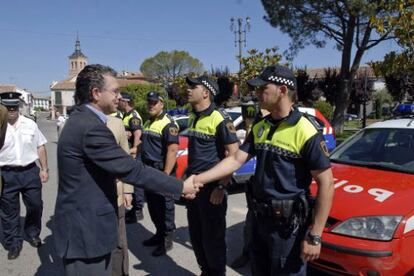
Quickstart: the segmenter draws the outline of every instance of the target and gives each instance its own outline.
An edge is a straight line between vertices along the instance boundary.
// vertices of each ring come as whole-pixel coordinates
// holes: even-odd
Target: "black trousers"
[[[303,262],[300,257],[301,249],[301,244],[304,238],[306,227],[298,228],[287,232],[285,227],[276,224],[274,217],[264,217],[263,216],[251,214],[252,224],[252,228],[250,248],[252,275],[257,276],[267,275],[271,276],[282,275],[306,275],[306,263]]]
[[[212,275],[216,276],[225,275],[226,265],[226,244],[225,239],[226,223],[227,197],[224,198],[222,203],[218,205],[214,205],[210,203],[210,197],[212,190],[216,187],[215,183],[209,183],[201,189],[199,193],[195,199],[187,203],[187,215],[189,226],[189,230],[190,238],[197,261],[202,271],[206,275]]]
[[[90,276],[112,276],[112,270],[111,255],[110,253],[103,256],[94,258],[84,259],[63,259],[64,270],[65,272],[65,276],[81,276],[85,275]]]
[[[18,171],[2,168],[3,189],[3,193],[0,198],[0,216],[3,228],[4,240],[4,245],[7,250],[14,248],[21,245],[23,240],[21,233],[20,216],[20,203],[19,194],[22,194],[23,201],[26,207],[27,211],[25,219],[24,228],[26,235],[30,238],[38,237],[41,231],[41,221],[43,206],[41,191],[42,186],[39,175],[40,170],[37,166],[33,166],[26,170]]]
[[[149,212],[151,219],[154,224],[156,228],[156,234],[160,236],[160,237],[164,237],[166,234],[175,230],[175,206],[174,200],[170,197],[147,191],[145,191],[145,196],[147,200],[147,204]]]

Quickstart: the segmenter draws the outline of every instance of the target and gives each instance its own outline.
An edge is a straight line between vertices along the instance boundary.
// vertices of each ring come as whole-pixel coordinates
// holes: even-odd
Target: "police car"
[[[185,110],[173,110],[169,112],[180,126],[179,149],[177,156],[177,177],[181,178],[183,175],[187,167],[188,145],[187,131],[186,130],[188,123],[188,115]],[[323,133],[327,146],[330,151],[334,149],[336,145],[333,129],[329,122],[317,109],[312,108],[298,107],[301,112],[309,114],[308,118],[312,120],[315,125],[319,126],[320,131]],[[242,115],[241,107],[233,107],[224,109],[232,119],[237,132],[238,137],[241,143],[245,140],[245,124]],[[239,184],[244,183],[254,174],[256,163],[256,158],[254,157],[247,162],[238,170],[233,175],[232,180],[232,184]]]
[[[335,149],[330,156],[334,178],[335,195],[332,208],[324,231],[321,254],[319,259],[311,263],[313,267],[329,273],[341,275],[414,275],[414,143],[414,116],[397,118],[375,123],[358,132]],[[312,193],[316,195],[316,184],[312,183]]]

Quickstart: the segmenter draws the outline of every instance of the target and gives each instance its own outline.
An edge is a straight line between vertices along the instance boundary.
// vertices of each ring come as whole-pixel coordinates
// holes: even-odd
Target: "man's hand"
[[[217,187],[212,191],[212,192],[210,196],[210,203],[217,205],[221,204],[224,198],[226,191],[225,189],[221,189]]]
[[[130,150],[130,154],[134,159],[137,153],[137,148],[136,147],[132,147]]]
[[[48,172],[43,170],[40,170],[39,176],[42,183],[46,183],[48,181],[49,177]]]
[[[320,254],[321,248],[321,244],[317,245],[313,245],[309,243],[309,242],[305,237],[305,239],[302,243],[301,257],[304,262],[311,261],[318,259]]]
[[[192,175],[184,181],[183,185],[183,189],[182,193],[184,198],[189,199],[194,199],[196,195],[196,194],[202,186],[200,183],[194,183],[194,175]]]
[[[124,194],[124,205],[127,210],[131,210],[133,206],[132,205],[132,194]]]

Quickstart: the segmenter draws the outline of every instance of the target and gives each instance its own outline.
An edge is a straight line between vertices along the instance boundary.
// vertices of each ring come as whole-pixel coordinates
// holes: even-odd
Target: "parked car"
[[[320,258],[309,265],[317,269],[337,275],[414,275],[414,259],[413,255],[414,237],[414,117],[393,119],[372,124],[355,134],[335,149],[330,156],[334,178],[335,195],[332,208],[323,234],[322,249]],[[311,186],[312,193],[316,195],[316,183]]]
[[[188,145],[187,129],[188,121],[188,115],[184,115],[181,111],[180,114],[173,116],[178,124],[184,125],[184,131],[180,127],[179,148],[177,156],[177,162],[178,166],[177,171],[177,177],[181,178],[183,175],[187,167]],[[309,114],[309,118],[317,125],[323,134],[329,150],[333,150],[336,145],[335,137],[331,126],[328,120],[317,110],[313,108],[298,107],[301,112]],[[234,173],[232,179],[232,184],[239,184],[244,183],[254,174],[256,163],[256,157],[253,157]],[[225,109],[225,110],[232,119],[237,132],[241,144],[244,140],[246,136],[242,134],[245,127],[241,112],[241,107],[233,107]]]

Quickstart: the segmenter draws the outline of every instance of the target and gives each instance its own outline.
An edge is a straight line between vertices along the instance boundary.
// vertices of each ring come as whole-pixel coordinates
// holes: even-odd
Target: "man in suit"
[[[112,271],[111,258],[111,251],[116,248],[118,242],[117,213],[117,196],[115,178],[148,190],[168,195],[177,198],[183,193],[187,197],[193,198],[199,187],[194,186],[192,178],[187,179],[184,183],[157,170],[146,166],[131,157],[117,144],[113,135],[106,125],[107,115],[116,111],[120,97],[119,86],[116,79],[116,73],[112,68],[96,64],[86,66],[77,76],[75,97],[78,105],[67,121],[59,139],[57,152],[58,160],[59,184],[55,212],[53,233],[57,255],[63,258],[65,275],[110,275]]]

